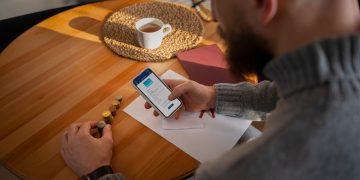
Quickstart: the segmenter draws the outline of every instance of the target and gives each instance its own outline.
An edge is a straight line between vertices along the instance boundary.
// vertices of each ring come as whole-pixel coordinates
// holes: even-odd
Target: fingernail
[[[168,97],[168,100],[173,100],[170,94]]]

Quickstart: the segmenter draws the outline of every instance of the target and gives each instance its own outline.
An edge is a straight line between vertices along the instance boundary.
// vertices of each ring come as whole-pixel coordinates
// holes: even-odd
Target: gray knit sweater
[[[274,83],[266,81],[256,86],[245,83],[234,85],[220,84],[216,86],[217,92],[216,107],[218,113],[237,115],[252,110],[272,113],[267,118],[266,128],[262,136],[255,140],[237,147],[216,160],[201,165],[196,174],[197,179],[243,179],[266,180],[270,179],[283,180],[316,180],[347,179],[360,180],[360,35],[340,38],[323,40],[303,47],[274,60],[266,66],[265,73]]]
[[[196,172],[195,178],[208,180],[215,179],[264,180],[274,179],[279,180],[316,180],[347,179],[360,180],[360,36],[349,36],[340,38],[323,40],[298,49],[274,60],[265,67],[265,74],[274,82],[266,81],[253,85],[248,83],[230,84],[216,84],[216,112],[233,116],[253,118],[260,117],[267,113],[272,112],[267,118],[266,128],[262,136],[250,142],[238,146],[214,161],[203,163]],[[109,175],[105,178],[114,179],[123,178],[119,175]]]

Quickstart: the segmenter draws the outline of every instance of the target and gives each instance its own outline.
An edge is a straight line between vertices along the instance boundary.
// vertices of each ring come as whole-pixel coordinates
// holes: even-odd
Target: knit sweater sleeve
[[[269,112],[274,109],[277,101],[279,99],[276,86],[273,82],[269,81],[263,81],[255,85],[247,82],[242,82],[237,84],[233,84],[221,83],[215,85],[216,93],[216,111],[217,113],[249,119],[261,119]]]

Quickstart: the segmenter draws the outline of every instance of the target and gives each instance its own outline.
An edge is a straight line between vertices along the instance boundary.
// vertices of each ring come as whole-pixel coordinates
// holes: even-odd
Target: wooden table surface
[[[120,0],[118,1],[108,1],[81,6],[64,12],[50,18],[33,27],[24,33],[13,42],[2,52],[0,62],[0,159],[5,166],[20,177],[34,179],[77,179],[75,175],[64,163],[59,152],[60,144],[60,138],[65,128],[72,123],[100,119],[102,111],[107,109],[115,96],[121,94],[124,98],[121,110],[139,95],[131,86],[130,80],[146,67],[151,67],[156,73],[161,74],[170,68],[183,75],[187,76],[184,70],[177,60],[173,59],[160,63],[142,63],[118,56],[108,49],[100,40],[102,21],[113,11],[140,1],[136,0]],[[166,179],[177,178],[192,172],[200,163],[140,123],[121,111],[116,117],[112,127],[114,140],[114,144],[112,164],[115,171],[120,171],[129,179]],[[205,23],[206,31],[202,45],[218,43],[223,48],[216,33],[216,23]]]

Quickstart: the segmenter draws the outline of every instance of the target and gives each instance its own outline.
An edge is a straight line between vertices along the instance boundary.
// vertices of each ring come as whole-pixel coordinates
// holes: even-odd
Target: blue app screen
[[[181,102],[177,99],[176,99],[172,101],[168,100],[168,97],[171,93],[169,89],[157,78],[155,74],[151,73],[145,78],[145,79],[140,82],[137,86],[149,99],[153,104],[157,106],[157,107],[166,117],[170,116],[172,112],[178,108],[181,104]]]

